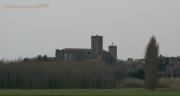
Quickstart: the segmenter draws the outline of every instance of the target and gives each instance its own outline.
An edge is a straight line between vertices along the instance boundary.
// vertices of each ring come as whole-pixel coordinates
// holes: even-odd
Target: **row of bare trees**
[[[117,72],[119,68],[111,65],[104,64],[101,62],[85,62],[69,64],[66,63],[66,64],[58,62],[25,62],[21,61],[19,62],[11,62],[5,63],[1,62],[0,67],[0,88],[10,88],[31,89],[45,89],[64,88],[62,89],[71,88],[115,88],[116,86],[116,81],[121,78],[117,78],[120,76],[121,72]]]

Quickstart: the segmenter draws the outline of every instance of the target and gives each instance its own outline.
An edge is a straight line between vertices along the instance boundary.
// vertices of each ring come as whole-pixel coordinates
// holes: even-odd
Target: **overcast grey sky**
[[[121,59],[125,59],[129,57],[138,58],[142,58],[144,54],[144,50],[151,36],[155,35],[160,45],[160,51],[162,55],[169,56],[176,56],[180,55],[180,47],[179,43],[180,39],[180,0],[1,0],[0,1],[0,58],[13,59],[20,57],[33,57],[39,54],[46,54],[49,56],[54,56],[55,52],[55,49],[70,48],[91,48],[91,43],[90,36],[96,34],[104,36],[104,50],[108,48],[112,41],[118,46],[118,57]],[[41,9],[33,8],[16,8],[12,9],[8,8],[3,8],[4,1],[7,3],[11,3],[15,1],[21,3],[27,1],[31,3],[41,2],[45,3],[49,3],[49,8],[39,8]]]

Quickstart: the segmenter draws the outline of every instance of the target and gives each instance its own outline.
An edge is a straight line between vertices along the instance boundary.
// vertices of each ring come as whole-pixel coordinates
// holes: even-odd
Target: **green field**
[[[9,90],[1,89],[0,92],[0,96],[180,96],[180,91],[164,90],[149,91],[142,89],[93,89],[74,89],[68,90],[70,89],[65,90],[67,89],[48,90]]]

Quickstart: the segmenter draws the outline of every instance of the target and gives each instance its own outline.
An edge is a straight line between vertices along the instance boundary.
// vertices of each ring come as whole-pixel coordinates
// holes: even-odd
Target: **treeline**
[[[43,61],[37,62],[30,62],[18,61],[16,62],[0,62],[0,88],[5,89],[12,89],[16,88],[21,89],[55,89],[78,88],[116,88],[118,83],[120,83],[120,79],[122,79],[122,73],[118,66],[116,65],[108,65],[101,62],[89,61],[87,62],[71,63],[49,62],[41,62]]]

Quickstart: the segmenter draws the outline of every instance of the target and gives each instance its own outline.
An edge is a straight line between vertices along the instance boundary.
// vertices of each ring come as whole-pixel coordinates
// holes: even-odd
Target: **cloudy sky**
[[[160,45],[160,51],[162,55],[169,56],[176,56],[180,55],[180,43],[179,45],[180,37],[180,0],[0,0],[0,58],[11,59],[15,59],[21,57],[33,57],[39,54],[51,56],[54,56],[55,52],[55,49],[70,48],[91,48],[91,43],[90,36],[98,34],[104,36],[104,48],[106,51],[108,47],[113,41],[118,47],[118,57],[121,59],[125,59],[129,57],[138,58],[142,58],[144,55],[144,50],[151,36],[155,35]],[[14,6],[26,5],[33,6],[36,4],[49,4],[48,8],[6,8],[9,5]]]

